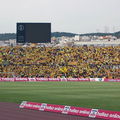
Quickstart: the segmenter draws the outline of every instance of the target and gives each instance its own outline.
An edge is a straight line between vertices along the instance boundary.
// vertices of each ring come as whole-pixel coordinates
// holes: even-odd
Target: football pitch
[[[82,107],[87,108],[92,108],[108,110],[120,111],[120,83],[114,82],[0,82],[0,102],[10,102],[19,103],[19,104],[23,101],[37,102],[44,103],[53,104],[66,105]]]

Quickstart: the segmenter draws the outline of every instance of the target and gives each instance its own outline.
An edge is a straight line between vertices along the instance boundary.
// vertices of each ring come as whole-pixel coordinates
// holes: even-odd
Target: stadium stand
[[[0,77],[11,77],[11,74],[7,74],[11,72],[13,76],[13,72],[15,77],[48,77],[58,78],[62,77],[73,78],[120,78],[120,46],[115,46],[99,47],[89,46],[69,47],[25,47],[19,46],[11,47],[5,46],[7,47],[0,47]]]

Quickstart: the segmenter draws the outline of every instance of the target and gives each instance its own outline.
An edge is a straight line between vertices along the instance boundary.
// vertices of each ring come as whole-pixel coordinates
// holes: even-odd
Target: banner
[[[120,79],[104,79],[104,82],[120,82]]]
[[[105,78],[90,78],[90,81],[96,81],[101,82],[102,81],[103,83],[104,79]]]
[[[14,78],[0,78],[0,81],[3,82],[14,82]]]
[[[79,81],[83,82],[86,81],[90,81],[90,78],[79,78],[78,77]]]
[[[74,115],[93,118],[98,118],[112,120],[120,120],[120,112],[116,111],[112,111],[104,110],[96,109],[84,108],[71,106],[57,105],[50,104],[44,103],[38,103],[23,101],[20,105],[19,107],[21,108],[25,108],[30,109],[43,111],[54,112],[63,114]]]
[[[54,81],[58,81],[58,82],[60,81],[63,82],[61,81],[66,82],[71,82],[69,81],[74,82],[97,82],[95,81],[102,82],[120,82],[120,79],[113,79],[99,78],[0,78],[0,82],[25,82],[29,81],[30,82],[37,82],[35,81],[40,82]]]
[[[48,81],[60,81],[60,79],[58,78],[49,78]]]
[[[36,78],[28,78],[28,81],[31,82],[35,82],[36,80]]]
[[[96,114],[96,118],[99,118],[113,120],[120,120],[120,112],[114,111],[102,110],[98,110],[98,113]]]
[[[77,78],[67,78],[67,81],[73,81],[74,83],[74,81],[78,82],[80,80]]]
[[[14,78],[14,81],[17,82],[26,82],[30,80],[27,78]]]
[[[60,78],[60,81],[64,81],[67,82],[67,78]]]
[[[48,81],[48,78],[36,78],[36,81]]]

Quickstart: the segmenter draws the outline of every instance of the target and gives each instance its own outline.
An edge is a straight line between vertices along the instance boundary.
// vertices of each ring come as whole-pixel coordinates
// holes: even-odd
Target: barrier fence
[[[20,105],[19,107],[22,108],[37,110],[51,112],[61,113],[63,114],[74,115],[93,118],[98,118],[112,120],[120,120],[120,112],[116,111],[112,111],[106,110],[96,109],[84,108],[71,106],[57,105],[42,103],[38,103],[23,101]]]
[[[0,78],[0,82],[38,82],[42,81],[40,82],[51,81],[63,81],[70,82],[68,81],[75,82],[88,82],[86,81],[90,82],[94,81],[109,82],[120,82],[120,79],[113,79],[99,78]]]

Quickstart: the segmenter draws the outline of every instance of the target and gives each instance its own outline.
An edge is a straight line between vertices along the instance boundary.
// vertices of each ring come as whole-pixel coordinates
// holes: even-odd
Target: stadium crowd
[[[84,78],[120,78],[120,46],[115,46],[99,47],[89,46],[69,47],[25,47],[17,46],[15,47],[0,47],[0,77],[11,77],[10,73],[14,73],[14,76],[19,77],[52,77],[56,78],[63,77]]]

